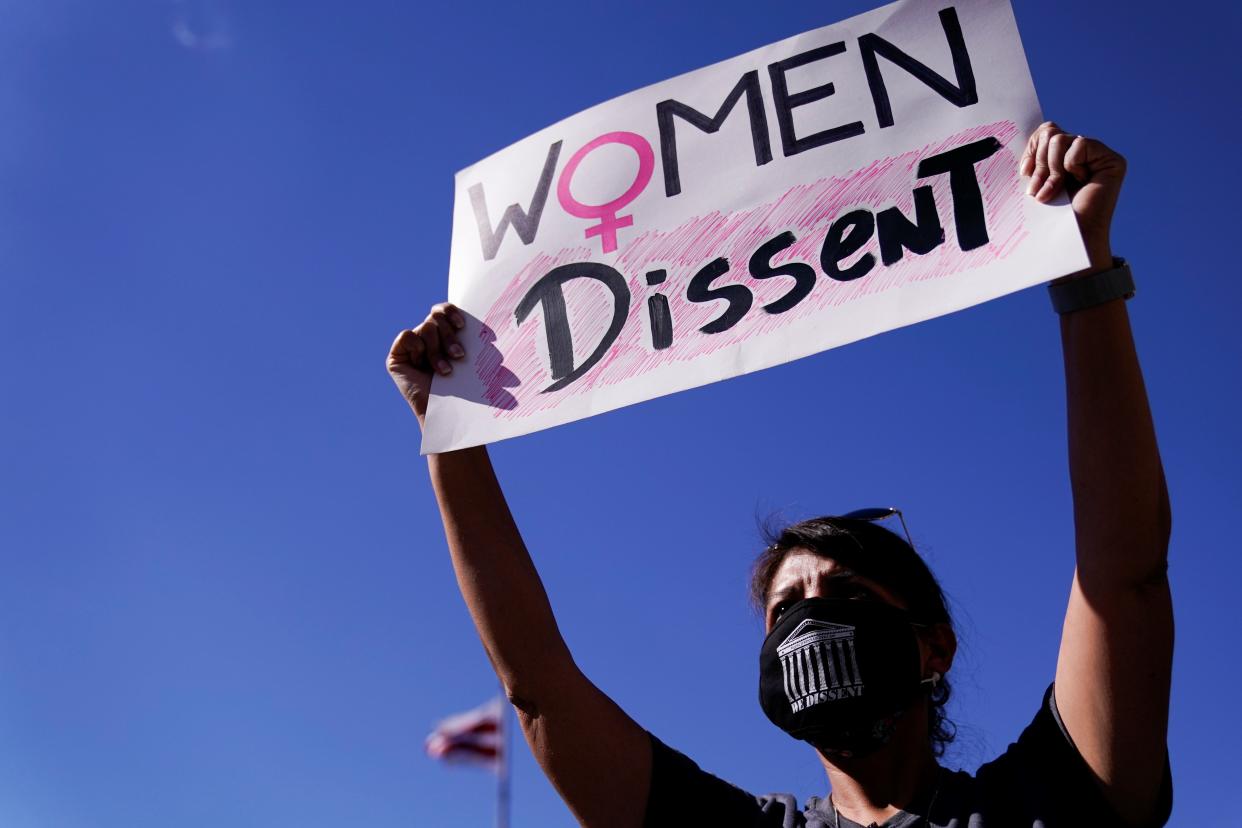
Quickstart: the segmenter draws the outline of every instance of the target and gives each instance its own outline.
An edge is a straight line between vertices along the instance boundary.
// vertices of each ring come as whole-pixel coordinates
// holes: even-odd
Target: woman
[[[831,796],[800,808],[787,796],[756,798],[707,774],[645,732],[580,672],[559,633],[550,607],[482,447],[429,456],[429,466],[459,584],[487,652],[516,710],[531,750],[579,821],[587,825],[957,826],[1163,825],[1171,804],[1166,744],[1173,631],[1171,600],[1166,573],[1170,515],[1160,458],[1108,233],[1125,170],[1125,159],[1102,144],[1045,123],[1032,134],[1020,163],[1032,196],[1046,202],[1068,187],[1092,267],[1061,281],[1058,295],[1066,377],[1077,562],[1054,680],[1039,713],[1011,749],[973,775],[946,772],[936,763],[943,703],[956,642],[937,584],[910,546],[875,522],[878,513],[806,521],[783,531],[756,564],[755,591],[764,606],[768,635],[761,653],[761,702],[774,723],[815,747],[829,779]],[[465,322],[451,305],[440,305],[417,327],[396,337],[387,368],[421,423],[433,370],[446,375],[465,354],[455,335]]]

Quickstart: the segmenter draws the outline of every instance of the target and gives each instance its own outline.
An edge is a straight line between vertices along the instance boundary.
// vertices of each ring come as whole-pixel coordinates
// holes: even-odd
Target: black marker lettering
[[[792,232],[787,231],[763,243],[750,258],[749,263],[750,274],[757,279],[764,279],[780,276],[787,276],[795,278],[795,283],[785,295],[763,306],[763,310],[770,314],[781,314],[793,308],[810,294],[817,280],[817,276],[813,267],[802,262],[792,261],[776,267],[771,267],[771,259],[778,253],[794,244],[796,239]]]
[[[719,333],[729,330],[741,320],[753,304],[753,295],[749,289],[739,284],[730,284],[715,288],[711,287],[711,282],[727,273],[730,267],[727,259],[722,257],[714,260],[699,270],[691,280],[687,290],[687,299],[692,302],[701,303],[722,299],[728,301],[728,307],[722,315],[700,328],[701,332],[711,334]]]
[[[512,225],[522,242],[527,246],[533,242],[537,231],[555,170],[562,142],[557,140],[550,147],[529,208],[525,211],[517,204],[510,205],[503,214],[496,228],[492,229],[487,209],[483,183],[470,185],[469,192],[485,260],[490,261],[495,257],[508,227]]]
[[[887,266],[901,260],[906,248],[917,254],[926,254],[944,242],[945,236],[937,211],[932,188],[928,186],[914,188],[915,222],[911,223],[896,206],[880,211],[875,218],[882,263]]]
[[[515,313],[517,323],[521,324],[537,304],[541,304],[549,355],[551,375],[555,382],[541,393],[560,390],[585,374],[600,360],[619,335],[628,314],[630,293],[625,280],[617,270],[606,265],[590,262],[582,262],[559,266],[540,278],[530,289],[518,304]],[[577,278],[590,278],[602,283],[611,291],[613,302],[613,314],[610,326],[589,357],[575,369],[572,337],[563,291],[563,284]]]
[[[1003,145],[994,137],[988,137],[921,160],[918,166],[917,175],[920,179],[949,172],[957,239],[961,250],[966,251],[986,245],[989,239],[980,189],[974,166],[999,151]]]
[[[701,131],[711,134],[718,131],[742,95],[746,95],[756,167],[768,164],[772,159],[766,114],[757,72],[753,70],[744,74],[723,102],[714,117],[709,117],[687,105],[672,99],[659,102],[656,107],[657,121],[660,137],[662,163],[667,197],[677,195],[681,190],[674,117],[680,117]]]
[[[770,64],[768,68],[772,85],[778,124],[781,135],[783,154],[787,157],[826,144],[864,133],[864,125],[858,121],[820,131],[802,138],[797,138],[793,117],[793,109],[833,95],[836,89],[831,82],[793,94],[789,94],[785,75],[788,70],[842,53],[847,49],[843,41],[807,51],[781,61]]]
[[[655,350],[663,350],[671,346],[673,338],[673,333],[671,311],[667,297],[663,294],[658,292],[648,297],[647,303],[649,316],[652,345]],[[662,269],[649,271],[645,277],[648,286],[655,286],[664,282],[667,277],[667,272]]]
[[[875,256],[869,252],[862,256],[851,266],[843,270],[839,266],[841,261],[861,249],[872,236],[875,228],[875,220],[873,214],[865,209],[858,209],[845,214],[837,218],[829,228],[821,252],[821,267],[830,278],[840,281],[850,281],[866,275],[875,265]]]
[[[880,55],[903,69],[957,107],[964,107],[978,103],[978,96],[970,58],[955,9],[949,6],[938,13],[949,46],[957,82],[956,86],[888,41],[870,32],[859,37],[859,46],[880,128],[894,126],[891,104],[876,55]]]

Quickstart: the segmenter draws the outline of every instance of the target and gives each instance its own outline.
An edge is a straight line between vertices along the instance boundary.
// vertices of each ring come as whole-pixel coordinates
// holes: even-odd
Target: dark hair
[[[795,549],[804,549],[837,562],[846,568],[883,586],[897,596],[920,623],[953,625],[942,588],[922,558],[905,539],[872,521],[826,516],[802,521],[777,530],[764,529],[767,546],[753,564],[750,586],[750,600],[762,617],[773,578],[787,555]],[[943,677],[930,694],[929,735],[935,756],[941,757],[956,735],[956,725],[946,717],[945,708],[952,693],[948,679]]]

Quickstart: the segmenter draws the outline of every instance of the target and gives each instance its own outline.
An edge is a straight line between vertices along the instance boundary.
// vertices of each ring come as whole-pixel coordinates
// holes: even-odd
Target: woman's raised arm
[[[1165,767],[1174,624],[1167,572],[1170,508],[1152,419],[1124,300],[1115,300],[1061,316],[1067,397],[1069,453],[1074,509],[1077,565],[1066,616],[1056,674],[1056,703],[1067,730],[1098,779],[1107,798],[1129,824],[1144,825],[1154,817]],[[1113,267],[1108,230],[1125,172],[1125,159],[1098,141],[1068,134],[1048,122],[1033,134],[1023,161],[1023,174],[1032,174],[1032,192],[1043,201],[1056,195],[1068,183],[1092,265],[1085,275]]]
[[[457,580],[487,654],[515,709],[527,740],[539,763],[581,823],[591,826],[641,826],[650,781],[651,749],[648,734],[579,671],[560,633],[541,581],[510,513],[485,448],[479,447],[429,456],[429,467]],[[464,321],[455,307],[438,304],[422,324],[397,336],[388,356],[387,369],[422,424],[433,369],[442,374],[452,373],[451,361],[465,356],[456,335]]]

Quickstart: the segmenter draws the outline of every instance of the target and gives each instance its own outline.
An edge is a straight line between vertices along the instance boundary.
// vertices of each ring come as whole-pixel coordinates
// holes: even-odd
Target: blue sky
[[[488,698],[495,682],[456,591],[411,418],[381,367],[390,339],[444,296],[453,172],[549,123],[618,94],[870,8],[874,3],[455,4],[126,0],[0,0],[0,494],[0,824],[8,828],[146,826],[438,826],[490,824],[492,780],[483,772],[439,766],[421,752],[431,722]],[[496,445],[493,455],[570,645],[584,670],[646,727],[714,772],[755,791],[824,792],[814,755],[767,724],[755,700],[760,624],[745,606],[746,569],[760,545],[755,519],[897,503],[956,604],[963,647],[953,671],[961,736],[947,763],[972,768],[1001,750],[1032,716],[1052,673],[1073,560],[1057,321],[1041,288],[770,370]],[[1239,772],[1238,563],[1240,288],[1236,260],[1235,69],[1228,61],[1240,14],[1232,4],[1136,14],[1132,4],[1015,1],[1016,13],[1045,115],[1116,146],[1131,162],[1114,229],[1114,249],[1131,260],[1140,291],[1131,306],[1176,512],[1171,560],[1178,629],[1170,739],[1178,826],[1213,820]],[[574,824],[522,746],[514,763],[514,827]],[[645,504],[642,521],[616,520],[637,499]]]

